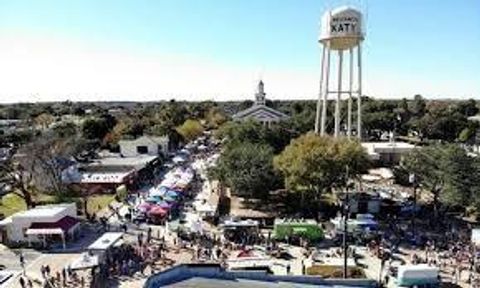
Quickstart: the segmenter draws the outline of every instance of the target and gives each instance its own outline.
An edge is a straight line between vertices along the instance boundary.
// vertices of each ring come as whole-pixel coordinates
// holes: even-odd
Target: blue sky
[[[433,98],[443,97],[480,98],[480,2],[475,0],[372,0],[368,1],[272,0],[159,0],[155,1],[137,0],[71,0],[67,1],[17,0],[1,0],[0,5],[0,77],[4,80],[0,89],[1,101],[96,100],[208,99],[223,100],[251,98],[255,83],[260,78],[265,79],[267,92],[272,99],[302,99],[315,98],[318,90],[320,48],[316,41],[319,29],[319,19],[325,10],[341,4],[354,4],[366,13],[367,33],[363,57],[365,94],[385,98],[411,97],[417,93]]]

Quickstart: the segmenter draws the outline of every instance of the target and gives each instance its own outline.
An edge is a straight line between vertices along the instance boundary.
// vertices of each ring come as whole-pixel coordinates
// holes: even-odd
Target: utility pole
[[[345,196],[343,208],[344,218],[344,222],[343,245],[344,261],[343,274],[343,278],[348,278],[348,248],[347,241],[348,225],[349,203],[349,182],[348,184],[349,176],[349,168],[347,164],[346,169],[346,183]]]
[[[415,240],[416,233],[415,224],[416,213],[417,199],[417,183],[415,175],[413,173],[409,175],[409,181],[412,185],[413,183],[413,207],[411,223],[412,229],[412,235]]]

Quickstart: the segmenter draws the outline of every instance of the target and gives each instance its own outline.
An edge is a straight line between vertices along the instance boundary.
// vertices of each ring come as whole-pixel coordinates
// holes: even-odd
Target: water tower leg
[[[338,69],[338,80],[337,78],[338,84],[338,88],[335,109],[335,120],[334,118],[335,123],[334,132],[334,136],[335,138],[339,137],[340,131],[340,116],[341,104],[342,84],[342,76],[343,56],[343,50],[339,50],[338,52],[339,56]]]
[[[362,125],[361,114],[362,110],[361,107],[362,87],[362,73],[361,52],[361,45],[360,42],[357,48],[358,56],[357,54],[358,72],[358,88],[357,109],[357,132],[358,138],[361,142],[362,138]]]
[[[316,114],[315,129],[315,133],[318,134],[320,133],[320,123],[322,100],[323,86],[323,82],[325,75],[324,70],[326,51],[326,47],[324,46],[322,50],[321,67],[320,76],[319,91],[317,105]]]
[[[321,126],[321,130],[320,134],[323,136],[325,135],[326,129],[327,107],[328,103],[327,102],[327,98],[329,86],[330,64],[330,58],[331,52],[329,43],[328,42],[324,49],[327,49],[326,54],[326,61],[324,68],[323,74],[325,75],[325,86],[323,94],[322,109]]]
[[[347,112],[347,135],[350,140],[351,135],[352,125],[352,98],[353,78],[353,48],[350,48],[349,51],[350,56],[349,63],[350,68],[349,75],[349,94]]]

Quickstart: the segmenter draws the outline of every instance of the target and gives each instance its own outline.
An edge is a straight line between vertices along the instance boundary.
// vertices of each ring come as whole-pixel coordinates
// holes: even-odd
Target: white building
[[[79,227],[80,221],[77,217],[77,209],[75,203],[66,203],[64,204],[38,206],[29,210],[16,213],[0,221],[0,242],[8,244],[14,242],[43,243],[44,245],[48,242],[61,242],[65,248],[65,241],[74,237],[75,232]]]
[[[143,136],[133,140],[119,140],[120,154],[124,157],[134,157],[140,155],[152,155],[156,156],[161,155],[168,155],[168,148],[169,140],[168,136],[157,137],[153,136]]]
[[[123,184],[132,183],[145,168],[158,165],[159,161],[159,157],[154,155],[140,155],[133,157],[120,157],[119,154],[109,154],[111,155],[106,155],[89,163],[80,163],[70,166],[62,171],[62,181],[67,184],[77,184],[81,185],[85,188],[90,187],[100,189],[104,192],[109,190],[113,191],[113,189]]]
[[[265,95],[264,88],[264,82],[260,81],[257,87],[257,92],[255,95],[255,102],[253,106],[245,110],[241,111],[231,117],[238,121],[245,121],[251,119],[255,120],[265,125],[269,126],[273,123],[276,123],[289,118],[289,116],[281,112],[267,106],[266,105]]]
[[[389,142],[362,142],[361,144],[367,152],[371,160],[383,164],[394,164],[400,161],[402,156],[412,151],[417,146],[404,142],[399,142],[391,141]]]

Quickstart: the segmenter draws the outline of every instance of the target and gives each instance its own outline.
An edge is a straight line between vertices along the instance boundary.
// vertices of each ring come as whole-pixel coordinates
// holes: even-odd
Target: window
[[[142,154],[147,154],[148,152],[148,147],[146,146],[137,146],[137,153]]]

